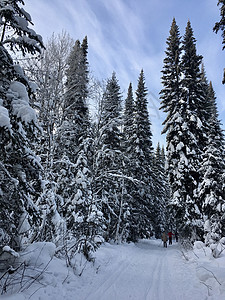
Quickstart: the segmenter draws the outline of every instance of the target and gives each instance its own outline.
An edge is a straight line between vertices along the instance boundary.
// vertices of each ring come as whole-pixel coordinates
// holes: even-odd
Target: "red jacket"
[[[171,235],[174,235],[172,232],[168,232],[168,236],[171,237],[173,236]]]

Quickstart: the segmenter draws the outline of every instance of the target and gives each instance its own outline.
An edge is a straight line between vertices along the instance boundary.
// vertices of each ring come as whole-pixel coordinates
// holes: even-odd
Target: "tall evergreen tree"
[[[37,132],[37,120],[35,111],[30,105],[30,101],[28,91],[31,92],[31,86],[28,80],[19,66],[15,65],[9,50],[18,55],[20,52],[24,55],[27,53],[31,54],[40,53],[43,46],[41,37],[28,27],[32,23],[30,15],[20,6],[25,4],[22,0],[8,1],[0,1],[0,63],[1,67],[0,74],[0,177],[0,229],[1,227],[0,248],[6,244],[17,250],[21,248],[22,237],[29,236],[32,226],[37,225],[39,221],[38,211],[35,205],[37,195],[40,190],[41,174],[41,168],[39,159],[32,150],[32,143]]]
[[[131,139],[134,151],[133,155],[136,159],[133,165],[133,178],[137,179],[136,187],[133,192],[133,196],[132,219],[133,217],[132,226],[135,227],[131,231],[131,239],[135,240],[138,238],[149,237],[152,228],[150,223],[153,219],[152,215],[153,211],[152,209],[153,203],[151,196],[153,192],[153,186],[154,188],[152,169],[153,151],[152,140],[151,123],[149,117],[147,105],[147,89],[145,85],[145,79],[143,70],[141,70],[138,80],[138,86],[136,92],[134,115],[134,126],[133,135]]]
[[[208,113],[209,117],[208,120],[207,142],[203,152],[203,162],[200,171],[203,175],[201,183],[199,187],[199,196],[201,200],[204,222],[204,232],[206,244],[210,244],[217,241],[221,238],[225,228],[224,223],[225,223],[224,206],[225,201],[224,184],[224,171],[225,167],[224,162],[224,137],[218,117],[218,112],[217,110],[215,93],[212,86],[211,81],[208,85],[208,91],[206,101],[207,101]]]
[[[77,40],[71,52],[68,60],[67,83],[64,103],[62,123],[57,132],[57,147],[55,155],[55,166],[59,171],[57,180],[59,183],[59,187],[58,191],[61,196],[69,201],[75,190],[75,181],[76,173],[75,166],[79,155],[79,151],[81,151],[81,145],[84,145],[84,141],[88,136],[88,128],[90,127],[88,106],[86,102],[87,92],[87,64],[85,56],[79,40]],[[61,162],[65,168],[61,168]],[[66,214],[66,207],[64,207],[65,211]],[[71,182],[69,185],[67,181]]]
[[[67,86],[65,96],[63,111],[63,118],[61,127],[58,134],[60,136],[59,141],[63,146],[58,149],[62,149],[62,153],[68,155],[72,162],[74,159],[74,155],[79,147],[80,143],[80,138],[83,140],[87,135],[87,130],[90,126],[89,116],[89,112],[87,104],[88,82],[88,68],[86,54],[87,56],[87,42],[83,42],[83,46],[85,50],[82,47],[79,40],[77,40],[72,50],[68,59],[67,82]],[[72,156],[70,155],[71,151],[69,144],[71,144],[73,151]],[[65,152],[65,148],[68,147],[68,151]],[[73,134],[69,133],[73,130]]]
[[[61,214],[65,217],[69,237],[74,237],[78,240],[73,250],[75,251],[82,251],[89,260],[89,250],[93,250],[92,245],[94,238],[93,233],[96,231],[93,229],[94,223],[94,215],[98,218],[95,212],[96,210],[93,204],[92,189],[92,138],[90,130],[89,110],[87,105],[88,87],[87,39],[86,36],[81,45],[79,40],[77,40],[71,52],[68,60],[67,79],[65,97],[64,102],[62,123],[57,132],[57,148],[55,154],[55,165],[57,188],[57,193],[61,196],[62,202],[58,204],[61,209]]]
[[[172,113],[172,118],[170,115],[170,122],[167,118],[166,122],[168,125],[167,145],[168,167],[169,180],[171,188],[171,203],[174,208],[176,224],[180,232],[183,237],[190,237],[194,240],[203,236],[203,226],[201,208],[201,203],[198,197],[198,187],[201,180],[201,174],[199,170],[201,163],[202,152],[204,148],[206,140],[205,132],[207,131],[206,121],[205,96],[201,78],[200,66],[202,57],[196,54],[196,41],[193,35],[193,31],[191,27],[190,21],[188,21],[183,41],[183,54],[179,65],[180,69],[179,94],[176,87],[172,92],[172,95],[179,95],[176,106],[170,106],[170,100],[168,105],[169,109]],[[161,92],[163,97],[167,96],[167,83],[164,82],[165,89]],[[163,105],[165,105],[165,100],[163,100]]]
[[[181,39],[179,31],[179,27],[178,27],[174,18],[171,25],[170,34],[166,42],[167,44],[167,48],[165,52],[166,56],[164,60],[164,66],[162,72],[162,83],[164,87],[160,92],[161,96],[161,105],[160,109],[167,113],[167,117],[163,123],[165,126],[162,133],[166,133],[168,130],[167,140],[170,140],[174,133],[170,133],[169,126],[174,123],[173,117],[177,110],[176,108],[179,104],[181,93],[181,89],[180,85],[181,79],[181,69],[180,65],[181,47]]]
[[[179,145],[182,134],[182,130],[183,116],[181,112],[181,104],[182,106],[181,96],[181,39],[178,26],[177,25],[175,19],[173,19],[170,31],[170,34],[167,40],[167,48],[165,52],[166,56],[164,60],[164,66],[162,72],[162,80],[163,88],[160,93],[161,103],[160,109],[167,113],[166,119],[163,123],[164,127],[162,133],[167,133],[166,138],[167,144],[166,148],[167,152],[167,170],[169,183],[171,191],[171,203],[170,208],[171,219],[175,219],[176,221],[174,225],[176,228],[180,224],[183,217],[183,213],[184,208],[182,196],[182,185],[180,181],[180,174],[182,171],[184,162],[181,161]]]
[[[138,212],[136,206],[136,200],[134,196],[134,191],[138,188],[139,184],[135,177],[134,170],[136,166],[136,159],[137,159],[135,151],[135,145],[133,141],[135,134],[135,108],[133,92],[132,84],[130,82],[128,89],[127,96],[125,100],[124,118],[123,125],[123,137],[124,143],[123,141],[124,164],[124,173],[126,176],[125,184],[126,194],[129,209],[128,220],[129,227],[128,228],[128,234],[127,239],[133,241],[133,242],[137,241],[138,235],[137,236],[138,230]]]
[[[106,223],[106,232],[105,239],[113,239],[117,241],[124,239],[126,228],[126,216],[127,204],[124,197],[124,178],[122,145],[121,128],[122,123],[121,116],[122,105],[121,104],[121,95],[119,83],[114,72],[113,71],[112,77],[108,79],[105,91],[102,100],[102,110],[101,119],[99,120],[98,141],[95,158],[95,169],[96,173],[95,192],[102,205],[102,210]]]
[[[181,63],[181,67],[183,74],[183,78],[181,82],[182,91],[182,95],[181,95],[183,103],[181,112],[184,117],[184,121],[182,125],[181,151],[186,158],[187,165],[185,166],[183,175],[184,180],[183,185],[185,191],[184,195],[185,211],[184,220],[186,224],[184,227],[184,235],[191,236],[194,240],[197,238],[202,238],[203,233],[203,229],[201,209],[201,203],[198,197],[198,187],[201,177],[199,170],[201,163],[201,156],[205,143],[206,122],[205,117],[206,116],[204,91],[202,87],[200,67],[203,56],[197,55],[196,46],[196,41],[193,35],[193,31],[190,22],[188,20],[183,41],[183,48],[184,52]]]

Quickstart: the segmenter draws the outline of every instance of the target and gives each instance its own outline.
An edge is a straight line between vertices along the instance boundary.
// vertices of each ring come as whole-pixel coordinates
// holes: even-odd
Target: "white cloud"
[[[225,66],[224,59],[225,51],[222,53],[221,37],[212,32],[213,25],[219,18],[219,9],[214,0],[197,1],[193,0],[185,1],[180,6],[180,0],[142,0],[138,1],[134,0],[63,0],[33,0],[26,3],[27,10],[31,15],[35,24],[35,30],[46,38],[51,36],[52,32],[59,32],[63,29],[69,32],[73,39],[83,39],[87,34],[89,46],[89,62],[91,68],[99,79],[104,79],[111,76],[112,70],[116,72],[122,90],[126,93],[129,82],[131,81],[135,90],[140,70],[144,69],[148,90],[154,94],[156,99],[149,97],[154,103],[149,105],[155,135],[159,136],[161,129],[162,114],[154,116],[151,111],[160,105],[156,100],[161,87],[160,78],[166,44],[166,38],[168,37],[172,18],[176,17],[182,36],[184,32],[187,20],[190,18],[197,41],[198,54],[203,54],[208,78],[212,80],[218,100],[220,115],[225,124],[225,103],[223,99],[224,88],[221,84],[222,71]]]

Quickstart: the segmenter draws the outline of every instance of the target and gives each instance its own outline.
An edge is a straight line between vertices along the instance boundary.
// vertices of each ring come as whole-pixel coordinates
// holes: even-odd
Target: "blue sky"
[[[164,113],[158,111],[159,103],[159,92],[162,88],[160,79],[165,55],[166,43],[173,17],[175,17],[180,30],[180,35],[184,34],[188,18],[191,22],[197,42],[197,53],[203,55],[208,80],[212,81],[216,93],[220,118],[225,126],[225,105],[224,94],[225,86],[221,84],[223,69],[225,65],[225,51],[222,51],[221,34],[216,34],[212,31],[215,22],[219,20],[219,9],[215,0],[118,0],[25,0],[26,4],[25,8],[31,15],[37,33],[41,34],[45,42],[53,33],[59,33],[63,30],[67,31],[74,40],[78,39],[82,40],[87,34],[89,46],[89,52],[88,56],[90,68],[98,79],[106,79],[115,71],[121,87],[121,91],[126,95],[129,82],[132,82],[134,90],[136,89],[138,76],[143,67],[149,94],[149,110],[152,126],[154,145],[159,141],[164,144],[165,136],[161,137],[160,133],[162,128],[161,124],[165,117]]]

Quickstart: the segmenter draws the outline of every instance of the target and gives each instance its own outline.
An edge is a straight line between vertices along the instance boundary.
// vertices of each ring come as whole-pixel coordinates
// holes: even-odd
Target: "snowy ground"
[[[27,299],[42,300],[71,300],[170,300],[207,300],[205,299],[221,300],[225,300],[225,253],[215,260],[210,254],[210,250],[203,247],[199,242],[194,249],[190,251],[183,251],[178,244],[175,243],[167,248],[162,247],[161,241],[157,240],[143,240],[136,244],[130,244],[114,245],[106,243],[96,253],[95,263],[85,263],[84,259],[77,260],[73,269],[67,269],[65,261],[53,257],[45,271],[34,281],[29,280],[27,285],[24,283],[21,284],[20,292],[11,296],[0,296],[0,299],[17,300]],[[41,256],[34,251],[34,247],[27,252],[26,263],[30,266],[35,264],[35,270],[42,269],[54,252],[54,246],[49,243],[43,249],[43,245],[37,244],[38,252],[42,246]],[[82,276],[77,275],[82,272]],[[25,288],[30,285],[29,289]],[[32,267],[30,271],[32,274]]]

